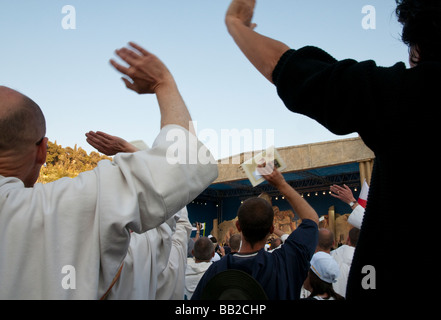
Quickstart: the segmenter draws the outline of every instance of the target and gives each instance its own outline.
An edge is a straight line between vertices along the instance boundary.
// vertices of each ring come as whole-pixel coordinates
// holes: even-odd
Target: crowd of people
[[[246,57],[277,88],[277,92],[289,110],[313,118],[336,134],[357,132],[376,155],[367,207],[350,233],[346,246],[335,248],[329,230],[318,229],[318,214],[286,181],[272,163],[260,164],[259,170],[263,177],[283,194],[302,223],[270,251],[265,250],[267,236],[274,232],[274,213],[270,203],[258,197],[248,199],[238,208],[236,226],[241,236],[230,239],[230,252],[216,252],[213,240],[207,237],[190,240],[191,227],[185,207],[217,178],[217,166],[206,147],[196,138],[190,114],[171,73],[160,59],[135,43],[115,51],[127,66],[111,60],[113,67],[123,74],[126,87],[139,94],[156,94],[161,116],[160,130],[151,148],[139,149],[123,139],[101,132],[87,132],[87,141],[101,152],[115,156],[113,162],[101,161],[97,168],[72,179],[63,179],[44,185],[35,183],[46,158],[47,144],[45,116],[35,101],[20,92],[4,86],[0,86],[0,299],[256,299],[377,300],[398,292],[430,292],[431,281],[404,281],[410,269],[413,273],[434,269],[435,232],[428,232],[423,219],[413,229],[413,238],[425,239],[425,244],[407,242],[404,246],[399,235],[416,212],[426,216],[434,210],[430,201],[422,202],[419,197],[408,197],[402,202],[400,186],[405,186],[409,178],[398,166],[408,142],[436,136],[437,119],[433,114],[441,79],[441,2],[437,0],[397,0],[397,17],[403,25],[402,39],[409,47],[410,70],[401,62],[389,68],[378,67],[374,61],[337,60],[321,49],[310,46],[294,50],[283,43],[257,33],[252,22],[256,0],[232,0],[225,18],[227,30]],[[378,285],[371,289],[363,287],[364,267],[368,265],[376,270]],[[190,153],[205,154],[211,161],[192,163],[170,160],[170,147],[181,152],[174,160],[195,158]],[[415,168],[430,167],[433,160],[419,154],[407,155],[411,158],[407,163]],[[177,132],[185,139],[171,141],[166,136]],[[186,145],[191,138],[196,142],[196,148]],[[426,185],[428,177],[419,177],[421,185]],[[336,195],[345,190],[334,186]],[[419,259],[409,259],[409,254],[417,254]]]

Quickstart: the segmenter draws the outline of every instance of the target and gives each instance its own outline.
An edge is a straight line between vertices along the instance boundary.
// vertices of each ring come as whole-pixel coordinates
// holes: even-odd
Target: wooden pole
[[[218,237],[219,235],[218,224],[218,219],[213,219],[213,226],[212,235],[217,238],[219,243],[220,240]]]
[[[328,219],[329,227],[330,231],[332,231],[334,235],[334,241],[336,240],[335,237],[336,237],[335,222],[335,207],[333,206],[331,206],[328,211]]]
[[[370,185],[372,171],[373,165],[373,159],[365,161],[359,163],[360,179],[361,185],[366,178],[366,180],[367,184]]]

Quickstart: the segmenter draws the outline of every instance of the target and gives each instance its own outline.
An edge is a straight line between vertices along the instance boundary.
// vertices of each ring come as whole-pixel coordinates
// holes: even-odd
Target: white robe
[[[353,226],[359,229],[361,229],[361,226],[363,221],[365,210],[365,208],[360,205],[357,205],[350,215],[349,214],[348,223],[349,223]]]
[[[332,284],[334,291],[344,297],[346,296],[346,290],[348,277],[352,262],[355,249],[353,246],[343,245],[335,250],[331,251],[330,255],[336,260],[339,266],[340,272],[336,282]]]
[[[196,263],[194,258],[187,258],[187,265],[185,273],[185,295],[189,301],[190,300],[200,280],[204,274],[207,269],[212,265],[213,261],[207,262],[202,262]]]
[[[176,231],[172,238],[172,244],[170,256],[166,267],[159,276],[158,279],[156,295],[156,300],[180,300],[184,299],[185,285],[185,273],[187,261],[188,245],[188,241],[190,238],[192,227],[187,217],[185,224],[182,222],[185,212],[181,217],[177,224]]]
[[[186,148],[192,134],[177,125],[168,125],[161,130],[151,149],[134,153],[124,153],[116,155],[113,162],[101,161],[93,171],[85,172],[73,179],[64,178],[49,184],[37,184],[32,188],[25,188],[20,179],[0,177],[0,299],[99,299],[108,289],[119,270],[128,250],[130,239],[129,229],[137,233],[143,233],[160,225],[185,206],[210,185],[217,178],[217,166],[211,155],[208,164],[193,164],[198,157],[182,157],[182,152],[209,154],[208,150],[199,141]],[[187,163],[171,163],[170,156],[177,149],[182,159],[192,159]]]
[[[186,208],[184,208],[166,222],[154,229],[150,230],[143,234],[132,233],[128,253],[125,259],[121,274],[107,298],[110,300],[151,300],[155,299],[160,300],[182,300],[184,296],[184,290],[185,270],[187,258],[187,246],[192,227],[188,219],[188,213]]]

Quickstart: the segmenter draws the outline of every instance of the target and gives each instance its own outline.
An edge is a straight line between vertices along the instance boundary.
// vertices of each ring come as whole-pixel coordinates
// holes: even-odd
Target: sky
[[[160,115],[155,95],[139,95],[126,89],[119,73],[110,66],[109,59],[116,58],[114,51],[134,41],[159,57],[171,71],[196,125],[197,134],[210,149],[216,159],[270,146],[283,147],[356,137],[356,133],[346,136],[336,136],[316,122],[304,116],[290,112],[277,95],[276,88],[253,67],[239,50],[225,27],[224,17],[231,0],[37,0],[0,0],[0,84],[22,92],[40,105],[46,117],[48,138],[64,147],[77,145],[89,152],[95,150],[86,143],[85,132],[101,130],[129,141],[143,140],[151,146],[159,131]],[[360,61],[372,59],[380,66],[388,67],[400,61],[408,63],[408,49],[400,40],[401,25],[396,21],[394,0],[258,0],[253,21],[257,24],[257,32],[285,43],[294,50],[309,44],[320,47],[339,60],[349,58]]]

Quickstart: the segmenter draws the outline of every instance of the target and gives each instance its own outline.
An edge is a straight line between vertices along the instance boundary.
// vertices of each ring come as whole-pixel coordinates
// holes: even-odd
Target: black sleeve
[[[276,250],[271,253],[275,256],[284,255],[286,263],[292,263],[292,261],[296,261],[299,265],[303,263],[307,271],[309,268],[309,263],[315,251],[317,245],[318,239],[318,225],[313,221],[309,219],[304,219],[297,229],[293,231],[285,241],[283,245],[280,249]]]
[[[288,109],[294,112],[302,114],[316,120],[335,134],[342,135],[355,132],[362,133],[365,129],[374,125],[382,106],[394,97],[402,74],[406,69],[404,63],[399,63],[392,67],[388,68],[377,67],[374,61],[359,62],[349,59],[338,61],[324,51],[315,47],[308,46],[297,50],[289,50],[282,56],[273,73],[273,81],[277,88],[278,94]]]

